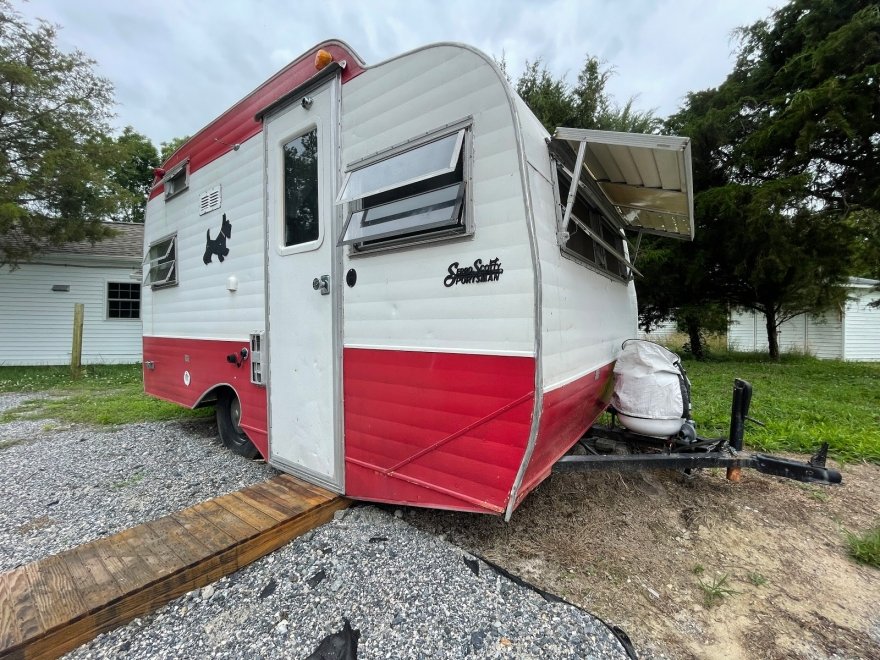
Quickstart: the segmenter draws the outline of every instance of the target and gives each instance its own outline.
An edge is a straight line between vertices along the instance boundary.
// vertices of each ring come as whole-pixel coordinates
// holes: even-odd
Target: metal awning
[[[580,169],[580,183],[591,189],[597,185],[604,196],[615,209],[626,228],[653,234],[691,240],[694,234],[693,187],[691,169],[691,151],[689,138],[566,128],[559,127],[550,141],[550,151],[573,171]]]

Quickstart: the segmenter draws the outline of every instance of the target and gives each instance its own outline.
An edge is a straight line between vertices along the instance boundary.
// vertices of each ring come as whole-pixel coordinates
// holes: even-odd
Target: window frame
[[[428,176],[403,181],[366,196],[386,193],[403,187],[449,174],[457,168],[457,162],[461,160],[463,192],[460,199],[458,213],[460,219],[455,226],[448,229],[429,229],[421,232],[417,229],[402,236],[396,235],[385,236],[368,245],[344,240],[348,227],[355,213],[364,210],[363,197],[348,201],[341,201],[344,185],[340,190],[336,204],[344,207],[342,228],[337,240],[337,246],[347,245],[349,257],[365,256],[380,252],[410,248],[433,243],[472,239],[475,231],[472,185],[473,173],[473,117],[469,116],[446,124],[366,157],[353,161],[346,166],[344,180],[347,185],[350,173],[415,149],[457,133],[461,133],[460,143],[456,148],[458,159],[451,169],[439,171]]]
[[[603,259],[605,263],[600,265],[598,255],[595,262],[591,262],[585,257],[568,246],[561,238],[562,233],[567,231],[567,227],[563,227],[565,205],[562,200],[559,175],[559,170],[564,165],[551,156],[551,181],[554,198],[555,222],[559,247],[563,257],[614,281],[626,284],[633,279],[633,268],[625,261],[621,261],[620,256],[629,261],[626,236],[621,228],[606,215],[582,193],[580,183],[577,184],[576,195],[580,202],[601,219],[597,238],[594,228],[589,227],[589,218],[585,221],[578,217],[572,212],[570,219],[596,244],[604,250]],[[620,255],[615,254],[616,250],[601,237],[601,228],[605,225],[620,236],[622,242]],[[608,269],[608,256],[626,270],[627,276]],[[589,231],[584,230],[583,224],[588,226]]]
[[[189,167],[190,159],[186,158],[185,160],[177,165],[165,174],[162,181],[163,185],[165,200],[167,201],[178,196],[189,189],[190,179],[190,169]],[[183,175],[183,184],[181,188],[174,190],[169,190],[169,184],[172,184],[175,179]]]
[[[179,285],[178,265],[177,263],[178,259],[177,232],[165,236],[150,243],[142,263],[146,266],[144,275],[141,282],[141,286],[150,286],[151,290],[163,289],[173,287]],[[173,248],[174,255],[173,264],[166,279],[160,282],[147,282],[153,271],[153,261],[157,267],[167,262],[160,261],[166,258]],[[154,247],[160,245],[166,241],[170,241],[170,245],[163,256],[150,260],[149,256]]]
[[[112,321],[136,321],[140,322],[141,318],[142,288],[141,284],[137,281],[132,281],[112,280],[105,280],[105,320]],[[110,312],[110,304],[111,300],[123,302],[131,302],[135,300],[131,298],[111,298],[110,293],[110,285],[130,285],[137,288],[138,297],[136,300],[138,304],[138,314],[136,317],[128,316],[112,316]]]

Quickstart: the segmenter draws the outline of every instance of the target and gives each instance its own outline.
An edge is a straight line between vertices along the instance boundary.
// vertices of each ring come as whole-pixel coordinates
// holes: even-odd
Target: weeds
[[[767,578],[760,573],[756,572],[750,572],[747,577],[750,583],[757,587],[765,586],[768,582]]]
[[[111,490],[116,491],[139,484],[145,478],[145,473],[141,472],[137,472],[126,479],[115,482],[110,485]]]
[[[700,564],[695,564],[692,570],[693,574],[698,576],[703,574],[705,570],[704,566]]]
[[[706,607],[711,607],[717,604],[724,598],[739,593],[729,586],[727,573],[715,577],[710,583],[699,579],[699,585],[703,592]]]
[[[860,534],[857,534],[849,531],[845,531],[851,556],[857,561],[880,569],[880,521],[874,527]]]
[[[25,441],[21,439],[9,439],[0,441],[0,450],[4,450],[23,443]]]

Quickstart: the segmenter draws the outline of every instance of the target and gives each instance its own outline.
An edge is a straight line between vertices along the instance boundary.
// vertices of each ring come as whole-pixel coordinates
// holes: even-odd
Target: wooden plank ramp
[[[285,474],[271,479],[112,535],[0,574],[0,658],[55,658],[104,633],[154,610],[173,599],[231,573],[282,546],[294,538],[329,520],[335,511],[349,506],[350,500]]]

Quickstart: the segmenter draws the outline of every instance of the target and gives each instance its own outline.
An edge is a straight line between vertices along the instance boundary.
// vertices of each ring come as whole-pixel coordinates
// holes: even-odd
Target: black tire
[[[217,424],[220,438],[223,444],[234,453],[249,459],[257,457],[259,453],[257,449],[239,425],[241,413],[241,407],[237,396],[232,392],[224,392],[218,398],[215,408]]]

